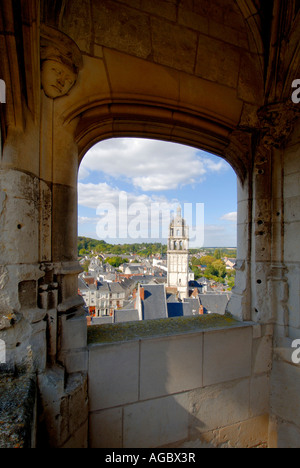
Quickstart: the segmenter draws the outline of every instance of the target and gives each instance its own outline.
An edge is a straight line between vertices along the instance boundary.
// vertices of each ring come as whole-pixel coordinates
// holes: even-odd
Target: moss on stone
[[[88,344],[94,344],[120,342],[136,340],[140,338],[160,336],[167,336],[175,334],[190,333],[209,329],[224,328],[233,326],[240,323],[228,314],[223,315],[213,314],[188,317],[183,317],[143,321],[114,324],[96,325],[88,327]]]
[[[36,394],[36,387],[35,376],[31,375],[21,375],[17,376],[6,374],[0,374],[0,448],[32,448],[32,442],[31,438]]]

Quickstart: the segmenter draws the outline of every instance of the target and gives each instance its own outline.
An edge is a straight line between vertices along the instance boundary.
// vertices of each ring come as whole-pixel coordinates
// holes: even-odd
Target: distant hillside
[[[104,240],[96,240],[91,238],[83,237],[78,237],[78,254],[80,250],[86,250],[88,253],[89,251],[97,249],[99,252],[103,250],[98,250],[99,249],[106,249],[108,245]]]
[[[117,255],[121,255],[138,254],[142,256],[148,256],[160,253],[166,254],[167,250],[167,246],[159,243],[147,243],[121,244],[116,245],[107,243],[103,240],[97,240],[90,238],[80,236],[78,239],[78,255],[81,256],[86,255],[93,251],[96,253],[104,253]]]
[[[96,253],[104,253],[118,255],[123,255],[138,254],[145,257],[157,254],[167,254],[167,245],[159,243],[147,243],[121,244],[116,245],[107,243],[103,240],[98,240],[91,238],[79,236],[78,239],[78,256],[82,256],[87,255],[93,251]],[[232,258],[236,258],[236,249],[232,248],[203,248],[199,249],[190,249],[190,254],[192,255],[202,251],[209,255],[213,255],[217,252],[220,254],[215,258],[220,258],[224,256]]]

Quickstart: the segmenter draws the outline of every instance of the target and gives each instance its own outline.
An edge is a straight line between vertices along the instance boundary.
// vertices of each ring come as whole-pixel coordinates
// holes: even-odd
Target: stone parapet
[[[91,330],[89,349],[89,407],[90,447],[117,448],[150,448],[164,446],[180,447],[182,443],[207,444],[213,447],[253,447],[268,444],[269,392],[269,375],[271,367],[272,343],[271,328],[239,322],[229,317],[206,316],[195,320],[189,319],[189,330],[182,321],[177,321],[177,330],[172,333],[160,331],[158,322],[148,325],[148,334],[132,336],[126,340],[116,341],[117,331],[110,342],[108,336],[101,342],[96,330]],[[241,437],[241,426],[244,430]]]

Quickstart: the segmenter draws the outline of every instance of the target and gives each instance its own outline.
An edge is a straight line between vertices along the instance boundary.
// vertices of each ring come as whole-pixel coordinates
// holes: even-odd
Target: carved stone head
[[[41,36],[41,79],[42,87],[47,97],[54,99],[66,95],[72,88],[76,82],[80,68],[82,67],[82,59],[80,51],[75,43],[68,37],[62,33],[49,27],[43,26]]]
[[[42,86],[45,93],[48,97],[54,99],[58,97],[66,95],[71,89],[76,81],[77,76],[72,69],[63,63],[57,60],[53,59],[49,59],[44,61],[43,60],[41,74]]]

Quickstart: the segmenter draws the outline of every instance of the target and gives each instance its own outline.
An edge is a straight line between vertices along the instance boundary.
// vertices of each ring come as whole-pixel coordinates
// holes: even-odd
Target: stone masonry
[[[264,396],[268,402],[268,445],[275,447],[298,447],[300,438],[299,389],[299,365],[291,360],[293,341],[300,338],[299,294],[300,162],[299,153],[300,143],[299,104],[293,84],[300,76],[299,63],[300,17],[298,1],[228,0],[0,0],[0,79],[5,82],[5,102],[0,102],[0,364],[2,389],[8,375],[20,379],[27,375],[37,391],[30,392],[33,445],[57,447],[88,447],[89,377],[90,368],[86,321],[77,289],[77,277],[80,270],[77,260],[77,175],[79,165],[87,150],[97,142],[112,137],[128,136],[153,138],[190,145],[216,154],[230,163],[238,177],[238,242],[237,283],[227,310],[241,322],[248,322],[268,330],[267,339],[263,333],[258,352],[267,341],[273,343],[268,358],[270,386],[264,385]],[[211,398],[201,387],[190,416],[197,415],[201,398]],[[192,373],[191,379],[198,384],[199,375]],[[251,352],[244,347],[245,357]]]

